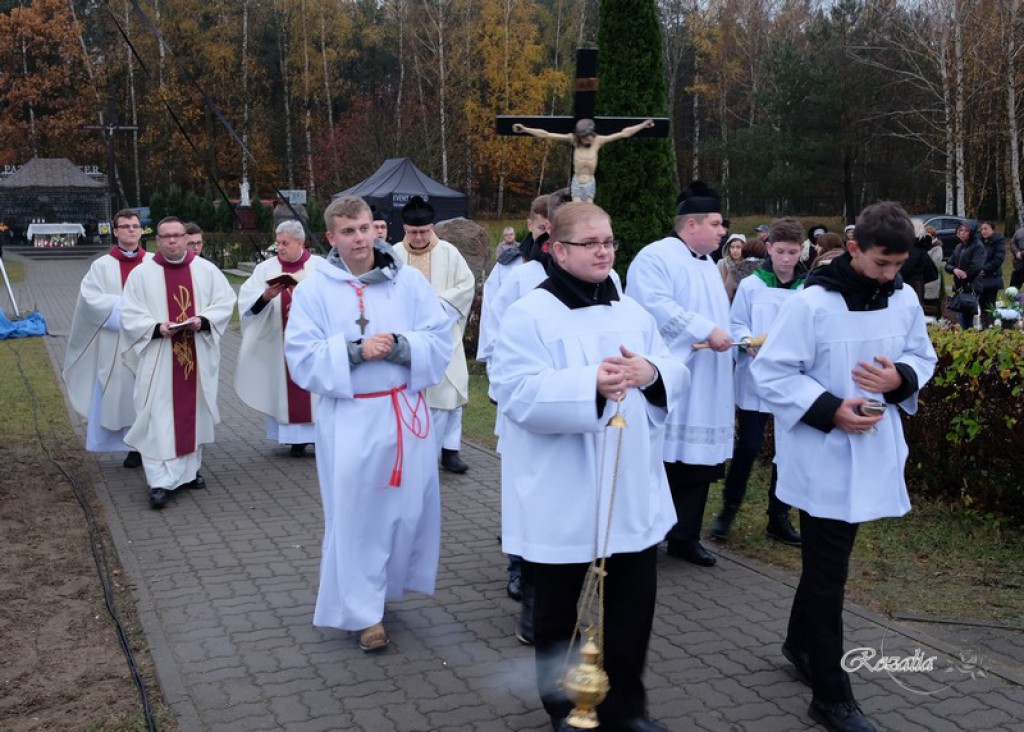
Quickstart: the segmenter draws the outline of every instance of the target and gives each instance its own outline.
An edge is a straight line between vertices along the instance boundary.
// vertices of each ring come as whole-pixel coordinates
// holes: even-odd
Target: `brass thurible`
[[[593,634],[589,633],[588,638],[580,650],[580,662],[570,667],[563,677],[562,684],[568,698],[574,703],[575,707],[566,719],[566,723],[571,727],[578,729],[594,729],[600,726],[595,709],[605,698],[610,688],[608,676],[599,664],[600,651],[593,639]]]

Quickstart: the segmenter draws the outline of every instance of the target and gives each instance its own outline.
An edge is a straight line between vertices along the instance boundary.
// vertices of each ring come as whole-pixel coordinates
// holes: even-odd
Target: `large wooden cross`
[[[88,124],[79,125],[80,129],[102,131],[107,149],[108,181],[108,192],[110,209],[109,216],[113,216],[120,208],[116,170],[115,147],[115,134],[119,132],[138,131],[139,127],[132,125],[121,125],[116,122],[115,104],[112,97],[108,102],[107,111],[105,116],[106,122],[100,125]]]
[[[500,135],[514,135],[512,124],[520,124],[554,133],[569,133],[573,131],[576,122],[581,119],[594,119],[597,135],[607,135],[615,133],[624,128],[644,121],[647,117],[595,117],[596,96],[598,89],[597,66],[597,49],[576,49],[576,73],[574,87],[574,107],[572,116],[524,116],[502,115],[496,117],[496,132]],[[639,131],[635,136],[641,138],[664,138],[669,136],[669,120],[665,118],[654,118],[654,127]]]

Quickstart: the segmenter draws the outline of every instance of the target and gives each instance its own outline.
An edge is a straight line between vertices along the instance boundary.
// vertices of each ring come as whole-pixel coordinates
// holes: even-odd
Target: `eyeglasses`
[[[616,252],[621,246],[621,241],[616,239],[602,242],[576,242],[559,240],[561,244],[581,247],[589,252],[595,252],[601,249],[610,249]]]
[[[187,236],[187,234],[183,232],[182,233],[178,233],[158,234],[156,238],[166,240],[175,239],[181,239]]]
[[[137,224],[126,224],[122,225],[115,226],[116,229],[131,230],[139,230],[143,228]]]

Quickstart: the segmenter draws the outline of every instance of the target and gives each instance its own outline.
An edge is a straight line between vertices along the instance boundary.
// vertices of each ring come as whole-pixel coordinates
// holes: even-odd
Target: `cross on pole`
[[[79,125],[80,129],[89,130],[99,130],[103,132],[107,150],[108,182],[108,191],[111,216],[120,209],[116,175],[114,143],[114,135],[118,132],[137,131],[139,126],[131,125],[118,125],[115,121],[115,112],[113,99],[109,99],[105,116],[107,123],[99,125]]]
[[[603,144],[633,136],[652,137],[667,137],[669,125],[666,118],[612,117],[594,117],[598,80],[596,75],[597,49],[578,49],[574,94],[574,116],[497,116],[496,121],[496,132],[502,135],[526,134],[536,138],[568,142],[573,148],[573,174],[569,190],[574,201],[593,201],[596,191],[595,176],[600,148]]]

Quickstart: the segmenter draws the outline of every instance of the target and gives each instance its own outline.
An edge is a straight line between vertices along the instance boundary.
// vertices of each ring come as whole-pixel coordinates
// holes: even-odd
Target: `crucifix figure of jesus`
[[[573,173],[570,185],[570,193],[574,201],[592,202],[596,193],[596,182],[594,178],[597,166],[599,150],[603,144],[633,136],[641,130],[655,127],[654,119],[648,119],[609,135],[596,135],[594,119],[581,119],[576,123],[574,131],[569,133],[554,133],[543,129],[527,127],[518,123],[513,124],[513,133],[530,135],[542,139],[569,142],[573,149]]]
[[[573,200],[592,202],[596,191],[595,175],[599,150],[603,144],[637,135],[641,137],[668,137],[669,122],[666,118],[602,117],[594,115],[598,84],[597,75],[597,49],[577,49],[577,62],[574,92],[574,116],[498,116],[496,120],[496,132],[502,135],[526,134],[542,139],[568,142],[573,148],[573,173],[570,188]]]

